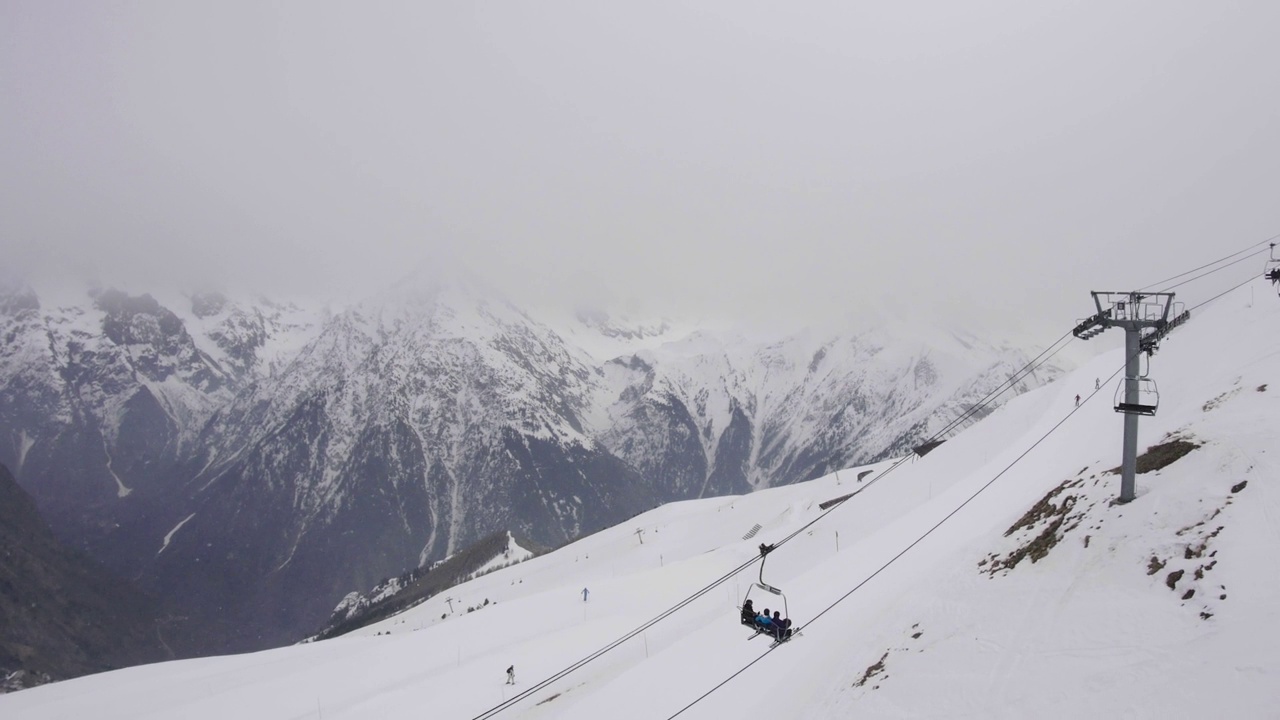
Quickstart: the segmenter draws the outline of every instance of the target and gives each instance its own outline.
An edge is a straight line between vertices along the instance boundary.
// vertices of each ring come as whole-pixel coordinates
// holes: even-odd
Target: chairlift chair
[[[1264,268],[1264,277],[1272,282],[1280,291],[1280,259],[1276,255],[1276,243],[1270,243],[1270,257]]]
[[[761,544],[761,553],[762,557],[758,582],[752,584],[743,599],[743,606],[745,606],[748,600],[752,598],[752,593],[757,589],[774,595],[781,599],[783,606],[781,610],[783,618],[790,618],[786,595],[782,590],[765,582],[763,578],[763,571],[768,552],[774,549],[772,545]],[[756,595],[757,599],[761,595],[757,593]]]
[[[1157,386],[1154,380],[1146,377],[1126,378],[1120,381],[1116,390],[1114,408],[1117,413],[1151,416],[1155,416],[1159,401],[1159,395]],[[1137,403],[1126,402],[1126,383],[1132,379],[1137,383]]]

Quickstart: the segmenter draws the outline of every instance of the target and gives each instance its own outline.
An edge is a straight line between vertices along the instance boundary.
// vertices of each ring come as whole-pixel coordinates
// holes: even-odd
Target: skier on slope
[[[507,679],[506,684],[514,685],[514,665],[511,665],[507,670]]]

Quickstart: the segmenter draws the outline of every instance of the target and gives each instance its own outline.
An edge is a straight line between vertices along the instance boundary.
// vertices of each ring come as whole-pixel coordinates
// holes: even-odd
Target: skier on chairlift
[[[768,631],[772,623],[772,620],[769,614],[770,610],[766,607],[762,612],[762,613],[756,616],[755,620],[757,629],[760,631]]]

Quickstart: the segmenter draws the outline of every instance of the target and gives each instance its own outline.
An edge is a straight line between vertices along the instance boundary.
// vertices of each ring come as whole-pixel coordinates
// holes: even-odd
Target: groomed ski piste
[[[1104,351],[1058,382],[1017,398],[920,459],[845,470],[811,482],[754,493],[666,505],[541,557],[475,579],[398,616],[342,638],[255,653],[134,667],[0,696],[0,717],[17,719],[444,718],[886,718],[1275,717],[1280,710],[1280,474],[1273,458],[1280,449],[1280,298],[1260,279],[1195,310],[1191,321],[1168,336],[1150,364],[1161,391],[1158,415],[1141,418],[1139,452],[1177,439],[1198,447],[1163,468],[1138,475],[1136,501],[1117,505],[1122,417],[1111,407],[1123,350]],[[759,574],[758,562],[620,645],[543,687],[539,685],[651,620],[820,515],[819,503],[866,488],[768,555],[763,577],[786,593],[787,611],[804,633],[773,649],[738,622],[738,603]],[[775,598],[756,590],[756,607],[777,609]],[[506,685],[506,667],[514,665],[516,685]]]

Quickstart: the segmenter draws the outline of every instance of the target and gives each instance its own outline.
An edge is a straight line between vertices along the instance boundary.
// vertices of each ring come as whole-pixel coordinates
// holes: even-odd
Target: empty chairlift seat
[[[1114,408],[1117,413],[1151,416],[1155,416],[1159,401],[1159,393],[1155,382],[1149,378],[1127,378],[1121,380],[1116,390]],[[1136,401],[1130,402],[1126,392],[1126,386],[1129,381],[1137,382]]]

